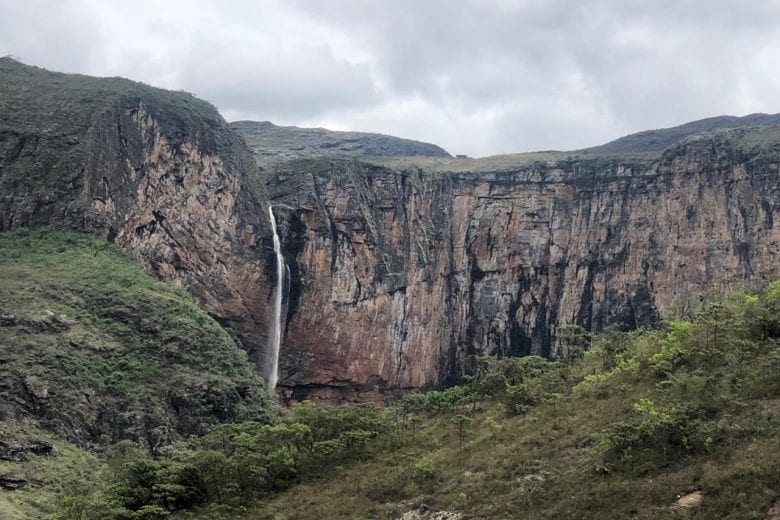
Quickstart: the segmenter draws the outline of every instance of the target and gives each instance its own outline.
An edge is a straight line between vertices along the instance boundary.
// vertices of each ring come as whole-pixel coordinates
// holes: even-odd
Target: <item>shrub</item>
[[[561,356],[564,362],[571,364],[580,361],[590,345],[592,338],[592,334],[579,325],[571,324],[563,325],[559,328],[558,337],[562,351]]]
[[[602,457],[605,465],[615,469],[638,474],[648,473],[670,465],[687,456],[709,451],[712,444],[714,427],[701,419],[699,411],[694,409],[680,409],[672,408],[666,411],[658,409],[652,400],[642,399],[633,405],[635,417],[615,424],[606,432],[601,442]]]
[[[694,327],[691,322],[683,321],[670,322],[666,335],[660,343],[660,350],[650,358],[649,363],[655,373],[662,377],[667,376],[683,365],[687,361],[690,347],[694,333]]]
[[[432,457],[426,456],[415,463],[413,471],[413,478],[420,483],[435,480],[437,476],[437,470]]]
[[[478,363],[478,369],[471,384],[474,392],[478,394],[492,395],[500,398],[505,407],[508,414],[513,415],[521,414],[542,402],[552,395],[560,393],[566,387],[566,373],[560,363],[548,361],[537,356],[527,356],[498,359],[490,358],[479,358]]]

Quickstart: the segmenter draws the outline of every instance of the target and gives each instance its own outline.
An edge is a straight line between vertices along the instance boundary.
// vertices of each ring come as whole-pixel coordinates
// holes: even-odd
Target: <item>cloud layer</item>
[[[58,70],[99,75],[120,75],[164,87],[188,90],[216,104],[228,119],[267,119],[279,123],[382,132],[438,143],[454,153],[477,155],[544,149],[569,149],[598,144],[633,131],[668,126],[712,115],[780,111],[780,0],[737,2],[730,0],[616,0],[612,1],[522,0],[344,0],[184,1],[0,0],[0,55],[11,54],[28,63]]]

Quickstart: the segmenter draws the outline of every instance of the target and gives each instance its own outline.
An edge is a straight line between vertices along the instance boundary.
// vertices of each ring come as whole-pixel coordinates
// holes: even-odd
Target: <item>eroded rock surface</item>
[[[350,161],[300,161],[279,168],[269,193],[276,204],[292,279],[280,380],[297,398],[316,396],[331,399],[364,399],[378,396],[377,391],[435,385],[467,369],[471,355],[537,354],[553,358],[560,354],[556,335],[559,325],[573,323],[595,330],[615,323],[629,328],[652,325],[663,312],[704,292],[739,287],[747,281],[777,273],[780,232],[774,225],[780,203],[777,156],[757,158],[722,140],[698,139],[672,149],[656,160],[578,160],[534,165],[509,171],[431,175],[414,171],[400,172]]]
[[[266,312],[273,258],[262,190],[249,187],[256,179],[256,168],[244,141],[232,131],[214,107],[185,93],[164,91],[118,78],[102,79],[55,73],[2,58],[0,67],[0,232],[28,226],[53,225],[97,233],[122,246],[152,273],[186,287],[209,312],[239,335],[256,364],[262,364],[268,326]]]
[[[575,323],[594,330],[616,323],[629,328],[650,325],[667,310],[707,290],[742,287],[746,281],[777,274],[780,233],[775,225],[780,199],[777,135],[761,153],[725,137],[694,139],[653,158],[580,158],[473,173],[425,173],[414,168],[402,171],[364,164],[355,159],[303,159],[276,165],[267,177],[290,274],[281,356],[280,384],[295,398],[373,399],[388,391],[437,385],[468,370],[473,355],[537,354],[554,358],[561,353],[556,333],[561,325]],[[270,290],[275,285],[266,189],[245,144],[210,105],[185,94],[168,92],[118,79],[101,80],[52,73],[1,58],[0,71],[0,230],[52,224],[97,233],[121,245],[152,273],[185,286],[213,316],[235,333],[260,370],[270,327]],[[4,310],[0,326],[17,326],[17,317]],[[29,386],[40,394],[47,386],[35,382]],[[55,322],[47,318],[34,326]]]

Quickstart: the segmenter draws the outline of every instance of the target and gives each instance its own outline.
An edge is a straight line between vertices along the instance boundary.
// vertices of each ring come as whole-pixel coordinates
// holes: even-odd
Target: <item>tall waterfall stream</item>
[[[268,208],[273,235],[273,247],[276,258],[276,272],[275,285],[272,297],[273,301],[272,317],[264,370],[266,383],[271,390],[275,389],[278,381],[278,372],[279,354],[281,342],[282,324],[282,310],[285,270],[285,264],[283,255],[281,249],[281,244],[277,229],[277,225],[274,213],[271,204]]]

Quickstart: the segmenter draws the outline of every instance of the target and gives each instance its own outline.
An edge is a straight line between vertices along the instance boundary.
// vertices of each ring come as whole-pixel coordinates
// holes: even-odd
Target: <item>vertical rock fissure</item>
[[[264,370],[266,383],[272,391],[278,382],[278,368],[282,326],[281,322],[282,312],[282,300],[286,267],[281,249],[281,244],[277,229],[276,221],[272,204],[268,208],[273,237],[273,246],[275,257],[275,287],[272,296],[273,306],[271,323]]]
[[[320,212],[323,216],[329,233],[331,254],[331,274],[335,273],[338,256],[338,240],[337,242],[338,231],[335,223],[324,201],[318,185],[318,177],[311,173],[312,193],[315,203],[318,207]]]

